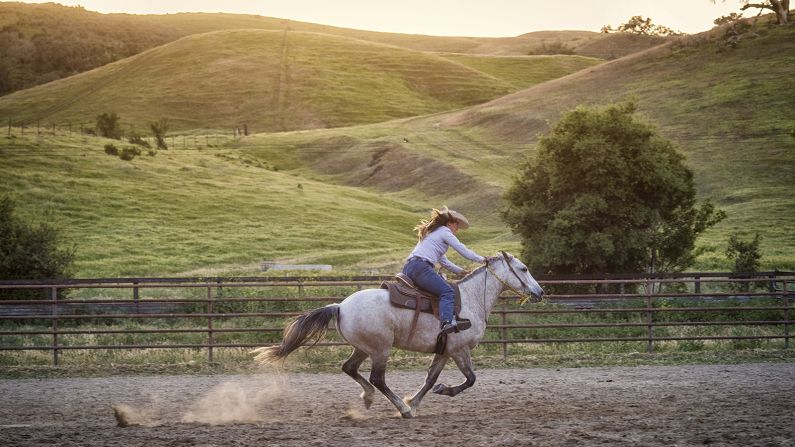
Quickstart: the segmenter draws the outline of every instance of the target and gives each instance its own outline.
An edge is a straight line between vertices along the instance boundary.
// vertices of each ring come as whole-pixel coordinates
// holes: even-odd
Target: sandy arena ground
[[[253,446],[276,445],[356,446],[573,445],[696,445],[795,446],[795,363],[614,368],[479,370],[476,386],[454,398],[428,394],[416,419],[402,419],[381,394],[370,410],[365,410],[358,397],[359,387],[344,374],[263,374],[243,376],[179,376],[0,380],[0,446]],[[424,372],[388,371],[387,382],[400,395],[413,394],[424,379]],[[441,382],[456,385],[464,379],[451,363],[442,375]],[[136,426],[119,427],[114,417],[113,406]]]

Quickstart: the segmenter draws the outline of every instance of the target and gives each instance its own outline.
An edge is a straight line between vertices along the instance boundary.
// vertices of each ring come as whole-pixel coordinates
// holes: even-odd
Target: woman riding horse
[[[408,258],[402,270],[418,287],[439,296],[439,314],[442,334],[447,334],[459,331],[454,310],[455,293],[453,289],[434,269],[435,264],[439,263],[442,267],[457,275],[461,274],[466,271],[452,262],[444,255],[450,246],[466,259],[475,262],[482,263],[487,259],[469,249],[456,238],[457,231],[469,228],[469,221],[460,213],[446,208],[441,211],[433,208],[430,220],[423,220],[414,229],[417,233],[419,241]]]

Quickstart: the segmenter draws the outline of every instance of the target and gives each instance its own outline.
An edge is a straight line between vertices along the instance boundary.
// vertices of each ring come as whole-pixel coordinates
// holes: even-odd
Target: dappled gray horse
[[[421,313],[413,335],[411,331],[414,310],[391,306],[387,289],[369,289],[356,292],[338,304],[332,304],[309,312],[298,317],[285,328],[281,345],[256,349],[256,361],[267,363],[287,357],[294,350],[312,340],[318,341],[324,336],[330,321],[336,318],[338,333],[355,348],[352,355],[342,366],[343,371],[359,383],[363,389],[362,397],[367,408],[373,403],[374,386],[393,403],[405,418],[414,417],[426,393],[433,387],[433,393],[454,396],[473,385],[475,381],[471,358],[471,350],[476,347],[484,335],[489,313],[503,290],[512,290],[526,300],[532,295],[540,300],[544,292],[523,263],[505,252],[488,259],[486,263],[459,282],[461,301],[460,317],[471,319],[472,327],[465,331],[449,334],[445,351],[435,355],[423,386],[414,396],[401,399],[385,384],[385,372],[388,358],[392,347],[410,351],[434,353],[440,322],[431,314]],[[451,357],[467,379],[458,386],[434,385],[446,363]],[[372,367],[368,383],[359,373],[358,367],[370,356]]]

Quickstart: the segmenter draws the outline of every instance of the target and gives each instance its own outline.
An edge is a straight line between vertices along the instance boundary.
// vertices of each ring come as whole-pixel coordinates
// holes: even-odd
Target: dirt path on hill
[[[304,445],[331,446],[596,445],[702,445],[795,446],[795,363],[613,368],[479,370],[476,386],[455,398],[428,394],[416,419],[404,420],[380,394],[370,410],[365,410],[358,397],[359,387],[344,374],[267,374],[224,376],[178,376],[0,380],[0,443],[4,446],[227,446]],[[424,372],[391,371],[387,376],[388,383],[400,395],[413,393],[424,379]],[[440,380],[445,383],[460,383],[463,376],[448,365]],[[119,428],[113,412],[114,405],[133,425]]]

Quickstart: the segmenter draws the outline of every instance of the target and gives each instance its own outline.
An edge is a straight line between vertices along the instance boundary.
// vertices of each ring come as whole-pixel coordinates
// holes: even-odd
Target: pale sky
[[[53,1],[66,5],[81,5],[90,10],[104,13],[121,12],[140,14],[155,14],[185,12],[219,12],[253,14],[356,29],[428,35],[501,37],[518,35],[533,31],[554,30],[574,30],[599,31],[603,25],[609,24],[615,27],[635,15],[652,18],[653,23],[688,33],[696,33],[710,29],[715,18],[739,11],[740,0],[718,0],[714,3],[709,0],[569,0],[562,2],[551,0],[249,0],[81,0],[77,1],[34,0],[27,3],[39,3]],[[744,16],[755,14],[756,10],[748,10]]]

